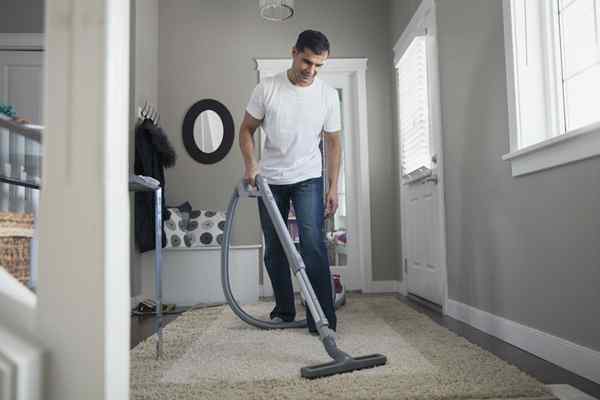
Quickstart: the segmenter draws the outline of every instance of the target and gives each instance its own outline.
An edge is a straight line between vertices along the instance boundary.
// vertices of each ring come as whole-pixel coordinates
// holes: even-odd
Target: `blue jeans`
[[[335,330],[337,322],[331,284],[331,277],[323,227],[324,221],[323,178],[319,177],[287,185],[269,185],[284,221],[287,225],[290,201],[291,200],[295,210],[299,230],[300,242],[300,252],[306,267],[306,272],[331,329]],[[286,322],[293,321],[296,315],[290,267],[288,261],[270,218],[261,198],[258,198],[260,220],[265,239],[265,250],[264,261],[273,287],[276,305],[271,314],[271,318],[280,317]],[[316,331],[315,322],[310,312],[307,308],[307,316],[308,328],[312,331]]]

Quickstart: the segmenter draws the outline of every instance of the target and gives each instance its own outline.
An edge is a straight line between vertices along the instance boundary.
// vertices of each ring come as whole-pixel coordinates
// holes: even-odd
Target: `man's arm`
[[[325,216],[327,217],[335,214],[338,207],[338,180],[340,167],[341,153],[341,136],[339,131],[337,132],[327,132],[324,134],[327,158],[328,182],[328,191],[326,201],[326,205]]]
[[[245,112],[244,119],[241,125],[239,133],[239,143],[242,155],[244,159],[244,180],[253,186],[255,186],[255,177],[258,171],[258,165],[254,155],[254,151],[255,149],[253,135],[262,122],[262,120],[258,120],[253,117],[247,112]]]

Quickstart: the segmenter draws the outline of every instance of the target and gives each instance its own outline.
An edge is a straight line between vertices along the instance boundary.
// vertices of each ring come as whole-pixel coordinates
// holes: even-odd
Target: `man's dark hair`
[[[295,47],[298,51],[303,52],[306,48],[310,49],[313,53],[317,54],[321,54],[324,52],[330,52],[330,45],[328,40],[326,36],[322,33],[318,31],[312,30],[304,30],[298,37]]]

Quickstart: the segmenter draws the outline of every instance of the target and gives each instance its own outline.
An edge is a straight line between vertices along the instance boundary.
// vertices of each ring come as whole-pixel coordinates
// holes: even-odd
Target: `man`
[[[339,98],[335,90],[316,77],[329,55],[329,42],[325,35],[318,31],[308,30],[301,33],[292,49],[293,63],[291,68],[284,72],[264,80],[256,86],[249,101],[239,135],[239,141],[245,164],[244,179],[252,185],[259,170],[269,185],[286,225],[291,201],[296,215],[300,237],[300,252],[303,258],[308,276],[331,329],[335,330],[337,322],[330,278],[329,263],[323,230],[324,219],[334,215],[338,206],[337,188],[340,162],[341,145],[340,133],[341,127]],[[274,322],[293,321],[296,313],[289,264],[264,205],[259,198],[259,215],[265,239],[265,263],[274,291],[276,304],[270,316]],[[253,133],[261,124],[265,135],[265,145],[260,169],[254,157]],[[323,189],[322,160],[319,143],[323,131],[328,158],[328,190],[324,207],[322,193]],[[313,317],[307,309],[308,328],[312,334],[317,332]]]

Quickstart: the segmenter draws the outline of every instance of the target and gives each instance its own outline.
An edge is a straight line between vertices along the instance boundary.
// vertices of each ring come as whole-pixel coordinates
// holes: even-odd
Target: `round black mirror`
[[[213,164],[223,159],[227,154],[232,146],[234,138],[234,125],[232,116],[226,107],[221,103],[213,99],[205,99],[197,102],[189,109],[184,118],[182,132],[184,145],[189,155],[198,162],[205,164]]]

